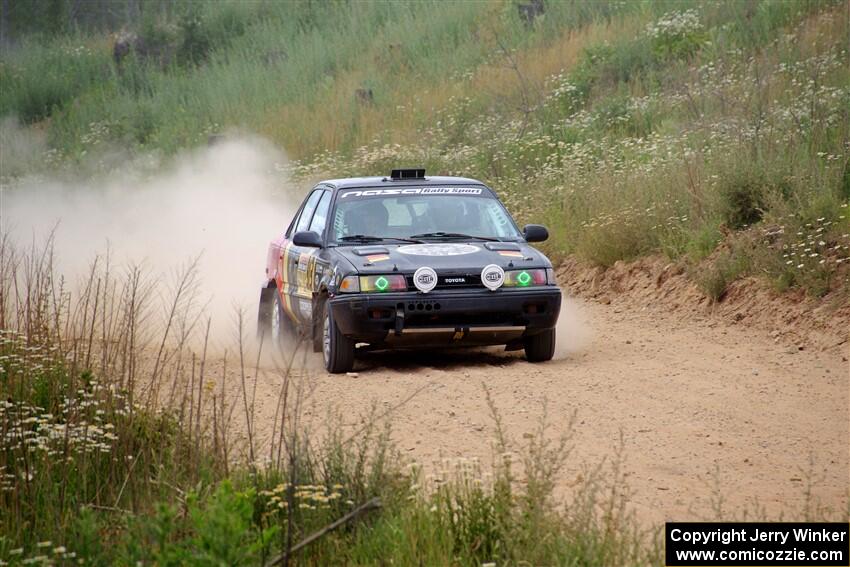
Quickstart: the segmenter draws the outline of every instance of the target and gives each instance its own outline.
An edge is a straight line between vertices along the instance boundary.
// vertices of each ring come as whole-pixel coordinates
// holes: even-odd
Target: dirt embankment
[[[832,350],[847,344],[850,333],[850,295],[839,294],[821,299],[807,298],[802,291],[779,293],[768,288],[763,282],[751,277],[732,282],[721,302],[715,302],[702,293],[685,272],[684,268],[659,257],[650,257],[631,262],[618,262],[609,269],[591,266],[572,258],[564,262],[558,270],[559,277],[569,293],[605,304],[623,305],[646,310],[660,309],[688,317],[708,320],[709,324],[745,327],[767,334],[776,341],[800,349]]]

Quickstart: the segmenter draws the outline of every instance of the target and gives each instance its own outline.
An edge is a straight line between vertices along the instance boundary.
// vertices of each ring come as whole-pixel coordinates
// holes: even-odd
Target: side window
[[[321,236],[326,226],[327,219],[331,198],[331,191],[325,191],[321,198],[313,216],[312,220],[309,226],[309,230],[315,232]]]
[[[321,189],[317,189],[310,195],[305,204],[296,225],[293,233],[307,230],[318,202],[324,191]]]

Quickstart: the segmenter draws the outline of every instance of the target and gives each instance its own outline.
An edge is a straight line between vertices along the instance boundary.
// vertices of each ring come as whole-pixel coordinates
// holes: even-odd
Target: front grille
[[[418,311],[413,313],[407,312],[405,319],[405,328],[430,327],[440,327],[444,326],[455,327],[497,325],[508,325],[523,324],[522,317],[499,312],[469,313],[452,313],[448,314],[437,311],[425,312]]]
[[[483,288],[481,281],[480,274],[459,273],[455,274],[438,274],[438,282],[435,289],[468,289]],[[406,278],[408,289],[412,290],[416,289],[413,279],[413,275],[407,275]]]

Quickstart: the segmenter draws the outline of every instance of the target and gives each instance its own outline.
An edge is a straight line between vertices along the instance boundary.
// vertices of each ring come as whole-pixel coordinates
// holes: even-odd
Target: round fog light
[[[425,266],[416,269],[413,278],[414,284],[417,289],[423,293],[428,293],[436,287],[438,279],[437,274],[433,268]]]
[[[505,278],[505,272],[500,266],[493,264],[483,267],[481,274],[481,280],[483,285],[492,291],[496,290],[503,285]]]

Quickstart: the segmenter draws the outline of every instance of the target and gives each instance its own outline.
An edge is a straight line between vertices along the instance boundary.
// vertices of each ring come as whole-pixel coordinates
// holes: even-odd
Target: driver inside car
[[[353,209],[346,215],[347,235],[387,236],[389,214],[382,202],[377,200],[369,202],[368,201]]]
[[[465,233],[472,230],[464,210],[463,203],[454,201],[453,199],[435,199],[431,205],[432,213],[430,216],[436,221],[436,226],[433,227],[432,231]]]

